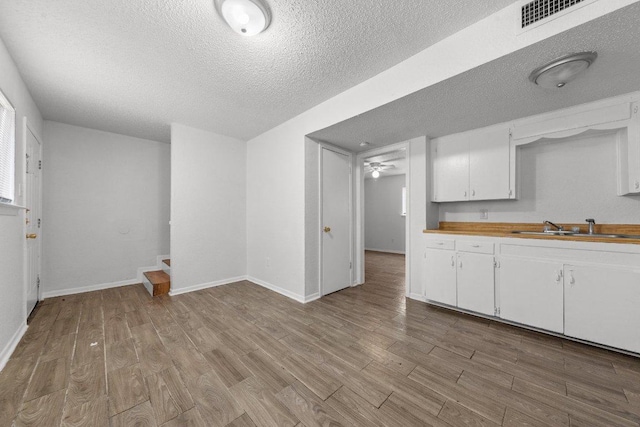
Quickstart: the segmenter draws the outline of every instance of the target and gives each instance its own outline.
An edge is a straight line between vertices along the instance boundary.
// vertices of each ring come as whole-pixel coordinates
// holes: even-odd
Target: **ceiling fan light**
[[[374,170],[372,173],[372,177],[374,178],[378,178],[380,176],[380,172],[378,170]]]
[[[270,15],[266,6],[259,0],[218,0],[218,11],[228,25],[236,32],[244,36],[252,36],[258,34],[263,31],[269,26],[270,20]]]

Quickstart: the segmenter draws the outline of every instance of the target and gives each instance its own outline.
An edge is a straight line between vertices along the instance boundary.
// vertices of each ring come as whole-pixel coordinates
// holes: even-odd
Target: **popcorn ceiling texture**
[[[361,1],[327,0],[317,1],[269,0],[274,19],[267,31],[252,38],[240,37],[225,25],[214,9],[213,0],[60,0],[13,0],[0,2],[0,33],[45,119],[143,138],[169,142],[171,122],[176,122],[243,139],[249,139],[373,76],[448,36],[510,4],[514,0],[373,0]]]

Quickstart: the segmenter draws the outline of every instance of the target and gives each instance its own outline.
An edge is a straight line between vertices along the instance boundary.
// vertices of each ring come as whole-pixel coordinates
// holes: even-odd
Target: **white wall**
[[[309,138],[305,138],[305,241],[306,245],[305,258],[305,296],[313,295],[319,292],[320,270],[319,258],[320,250],[320,235],[319,228],[320,212],[319,197],[320,192],[319,179],[320,174],[319,169],[319,159],[321,147],[317,142]]]
[[[489,209],[489,222],[518,222],[541,223],[545,220],[561,223],[583,223],[586,218],[595,218],[597,223],[625,223],[636,224],[640,223],[640,196],[616,196],[616,139],[614,134],[585,137],[585,136],[542,143],[538,142],[523,146],[519,153],[519,189],[518,200],[460,203],[440,203],[440,221],[464,221],[479,222],[479,209]]]
[[[206,287],[244,279],[246,275],[246,143],[237,139],[172,123],[171,132],[171,255],[172,295]],[[261,165],[263,170],[270,165]]]
[[[0,214],[0,271],[2,276],[0,283],[0,370],[4,366],[10,354],[26,327],[26,309],[24,263],[24,211],[13,211],[13,215],[6,215]],[[0,89],[11,102],[16,110],[16,184],[24,187],[25,155],[25,142],[23,128],[23,119],[25,115],[34,132],[40,137],[42,136],[42,117],[19,73],[2,40],[0,40]],[[17,193],[16,204],[21,205],[24,201],[24,197]]]
[[[138,268],[156,265],[156,256],[169,254],[170,164],[170,148],[168,144],[58,123],[45,121],[44,177],[43,220],[43,266],[41,290],[45,297],[70,293],[117,284],[136,283]]]
[[[402,188],[406,186],[406,176],[403,174],[383,177],[376,179],[365,179],[364,191],[365,199],[364,213],[365,217],[365,249],[385,252],[400,253],[405,253],[405,242],[406,216],[401,215],[402,207]]]

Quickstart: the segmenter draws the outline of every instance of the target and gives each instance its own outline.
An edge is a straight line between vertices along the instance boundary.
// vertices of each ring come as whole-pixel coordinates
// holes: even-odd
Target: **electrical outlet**
[[[488,218],[488,209],[480,209],[480,219],[485,220],[489,219]]]

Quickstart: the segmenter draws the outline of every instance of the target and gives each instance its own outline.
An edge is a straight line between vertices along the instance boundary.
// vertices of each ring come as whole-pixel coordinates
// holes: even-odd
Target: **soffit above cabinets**
[[[640,88],[640,49],[636,48],[640,36],[640,2],[638,2],[493,61],[358,116],[313,133],[309,136],[357,152],[365,150],[358,146],[359,141],[369,141],[372,146],[382,146],[425,135],[433,138],[487,126],[636,91]],[[529,74],[539,66],[568,53],[597,50],[598,59],[588,70],[559,91],[543,89],[528,81]]]

